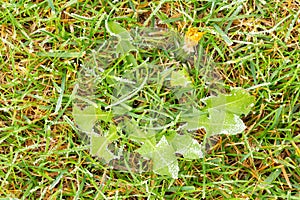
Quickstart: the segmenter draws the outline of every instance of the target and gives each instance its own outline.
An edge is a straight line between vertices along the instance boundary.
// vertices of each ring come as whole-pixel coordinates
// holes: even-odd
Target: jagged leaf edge
[[[177,156],[176,158],[175,151],[172,145],[169,144],[165,136],[162,136],[162,137],[158,143],[154,145],[153,143],[154,142],[149,140],[148,143],[144,143],[137,151],[139,153],[143,156],[152,160],[153,164],[153,172],[160,175],[164,175],[177,179],[178,177],[179,170]]]

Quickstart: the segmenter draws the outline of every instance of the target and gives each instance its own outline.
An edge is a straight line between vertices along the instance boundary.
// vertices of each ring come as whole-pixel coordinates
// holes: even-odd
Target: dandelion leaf
[[[74,120],[77,125],[82,131],[90,133],[91,132],[92,132],[93,127],[97,119],[97,116],[95,107],[91,106],[89,106],[85,107],[82,111],[78,106],[74,105],[73,108],[73,114]]]
[[[107,23],[109,30],[113,35],[116,35],[120,37],[120,39],[125,40],[130,40],[131,38],[130,33],[124,28],[119,24],[115,22],[111,21]]]
[[[154,172],[160,175],[164,175],[169,176],[175,179],[177,179],[179,170],[178,163],[175,153],[175,151],[172,146],[168,142],[165,136],[163,136],[159,142],[154,146],[152,142],[148,142],[150,141],[149,139],[147,143],[144,143],[141,148],[137,150],[141,155],[148,158],[152,160],[153,164],[153,172]]]
[[[73,108],[73,114],[74,120],[77,125],[80,129],[81,130],[88,133],[92,132],[94,126],[96,121],[98,120],[106,122],[110,122],[112,120],[113,114],[110,112],[103,111],[92,106],[88,106],[83,109],[80,108],[76,105],[74,105]]]
[[[183,70],[179,71],[172,71],[170,85],[172,86],[170,87],[178,86],[185,87],[189,86],[191,82],[188,77],[187,75],[186,77],[186,72]]]
[[[184,158],[191,159],[198,159],[203,157],[202,149],[201,145],[196,141],[198,140],[193,139],[192,136],[185,134],[186,135],[173,134],[175,135],[171,138],[167,138],[168,142],[171,144],[175,151],[175,153],[178,153],[184,156]]]
[[[127,133],[129,138],[133,140],[138,142],[142,142],[144,143],[151,139],[155,137],[155,133],[154,132],[141,130],[141,128],[139,128],[136,121],[132,119],[130,120],[127,118],[126,117],[123,123],[123,130]]]
[[[229,95],[220,94],[219,96],[215,97],[210,97],[203,100],[206,105],[206,109],[207,115],[199,111],[194,110],[191,116],[187,117],[183,116],[183,121],[187,122],[185,129],[190,130],[195,130],[200,128],[204,128],[209,136],[220,134],[237,134],[242,132],[246,128],[243,122],[239,117],[240,115],[249,113],[251,108],[254,104],[255,98],[251,96],[244,90],[238,88],[233,90]]]
[[[91,136],[91,146],[90,153],[94,156],[96,156],[102,159],[107,163],[113,159],[115,158],[115,157],[112,152],[111,153],[108,149],[108,146],[110,142],[106,137],[98,135],[93,133]]]
[[[219,96],[209,97],[203,100],[206,105],[207,108],[210,109],[222,110],[223,111],[232,113],[238,115],[243,115],[241,114],[247,115],[250,111],[255,102],[255,98],[252,96],[246,91],[242,89],[239,88],[233,89],[229,95],[225,94],[220,94]]]
[[[128,52],[136,50],[136,49],[131,43],[129,40],[120,40],[116,47],[117,54],[118,53],[119,53],[123,55],[124,54],[128,53]]]

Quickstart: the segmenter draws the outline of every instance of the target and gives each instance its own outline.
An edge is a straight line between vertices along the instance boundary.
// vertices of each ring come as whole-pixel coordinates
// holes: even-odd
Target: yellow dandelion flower
[[[198,32],[197,28],[196,28],[192,27],[194,28],[189,28],[185,35],[184,40],[184,44],[183,48],[187,53],[191,53],[194,52],[194,48],[198,43],[201,38],[202,38],[205,33],[206,32]]]

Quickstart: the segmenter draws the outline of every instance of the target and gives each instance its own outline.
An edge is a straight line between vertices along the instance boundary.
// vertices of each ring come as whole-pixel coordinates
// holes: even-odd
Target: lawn
[[[27,199],[270,199],[300,199],[300,45],[300,4],[298,0],[282,1],[253,1],[249,0],[233,1],[159,1],[143,2],[127,0],[121,1],[41,1],[10,1],[0,0],[0,186],[0,199]],[[179,159],[179,175],[177,180],[151,172],[137,173],[112,169],[90,154],[89,147],[82,139],[73,122],[72,107],[75,87],[78,82],[78,73],[93,49],[97,48],[106,39],[110,37],[105,25],[106,20],[117,22],[128,31],[137,27],[158,27],[168,29],[184,35],[188,28],[194,27],[205,33],[200,42],[202,53],[213,59],[215,76],[226,92],[233,87],[243,88],[255,97],[255,104],[248,115],[242,117],[247,129],[238,135],[220,135],[203,158],[195,160]],[[203,97],[210,95],[203,85],[208,84],[191,65],[194,86],[199,89],[199,95]],[[163,52],[163,50],[143,52],[151,59],[161,61],[166,65],[174,65]],[[196,139],[203,140],[203,130],[198,130]],[[105,87],[100,90],[105,94],[110,92],[111,88]]]

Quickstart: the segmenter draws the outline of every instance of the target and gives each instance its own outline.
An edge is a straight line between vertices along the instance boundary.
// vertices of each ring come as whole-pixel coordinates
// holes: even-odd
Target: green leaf
[[[109,30],[107,31],[111,34],[118,37],[122,40],[130,40],[131,38],[131,37],[128,31],[117,23],[112,21],[111,21],[107,23],[107,26]]]
[[[129,32],[124,28],[117,23],[112,21],[109,22],[107,22],[107,30],[110,34],[119,38],[119,41],[116,47],[116,52],[121,54],[125,54],[131,51],[137,50],[136,49],[132,44],[130,41],[132,39]]]
[[[182,120],[188,123],[186,125],[183,129],[190,130],[196,130],[200,128],[204,128],[206,130],[207,134],[208,137],[213,135],[222,134],[237,134],[242,132],[245,128],[245,126],[242,120],[236,115],[232,113],[221,111],[214,109],[210,109],[208,110],[209,114],[209,117],[206,115],[201,114],[199,115],[196,114],[201,112],[196,112],[194,117],[183,118]]]
[[[134,68],[138,68],[139,66],[137,61],[133,55],[132,54],[128,54],[126,57],[126,59],[127,63],[128,63],[132,64]]]
[[[170,84],[171,84],[172,87],[177,86],[186,87],[190,85],[191,83],[191,81],[189,80],[187,75],[185,74],[188,73],[183,70],[179,70],[181,71],[172,71]]]
[[[103,159],[107,163],[113,159],[115,158],[115,157],[112,152],[111,153],[108,149],[108,146],[110,142],[106,137],[102,136],[99,135],[94,133],[94,134],[91,135],[91,147],[90,151],[93,156],[96,156]]]
[[[129,40],[120,40],[116,47],[116,52],[121,54],[125,54],[131,51],[135,51],[136,49],[131,43]]]
[[[190,159],[198,159],[203,157],[202,148],[200,144],[194,139],[189,135],[186,134],[184,135],[175,134],[172,138],[167,138],[168,142],[172,145],[176,153],[178,153],[184,156],[185,158]]]
[[[184,127],[185,130],[196,130],[200,128],[206,128],[203,126],[203,122],[207,121],[208,119],[207,113],[201,112],[201,111],[194,108],[192,108],[194,109],[186,113],[182,114],[181,119],[180,117],[181,122],[186,122],[186,125]]]
[[[206,105],[207,109],[213,109],[220,110],[233,113],[237,115],[245,114],[246,115],[250,112],[251,108],[254,104],[256,99],[244,90],[238,88],[231,91],[231,94],[227,95],[221,94],[219,96],[215,97],[209,97],[203,100]]]
[[[209,109],[209,113],[208,124],[205,124],[205,129],[207,130],[208,136],[212,135],[221,134],[231,134],[231,135],[240,133],[245,130],[246,127],[243,122],[239,117],[239,116],[232,113],[225,112],[214,109]]]
[[[86,107],[82,110],[76,105],[74,105],[73,108],[73,114],[74,120],[75,122],[82,131],[88,132],[92,132],[93,126],[94,126],[96,121],[99,120],[106,122],[110,122],[112,120],[113,116],[114,115],[110,112],[103,111],[100,109],[96,109],[96,108],[92,106],[88,106]]]
[[[126,103],[121,103],[121,104],[113,106],[112,109],[112,110],[114,114],[115,115],[120,116],[125,115],[131,110],[133,109],[128,105],[124,104]]]
[[[169,144],[165,136],[163,136],[159,142],[154,146],[152,141],[148,140],[145,144],[143,144],[141,148],[136,151],[146,158],[152,159],[153,165],[153,171],[158,174],[162,175],[166,175],[176,179],[178,178],[178,174],[179,170],[178,163],[173,147]]]
[[[179,170],[178,163],[173,147],[169,144],[168,143],[165,137],[164,135],[156,146],[155,150],[153,151],[153,155],[152,159],[153,163],[153,171],[158,174],[163,175],[171,176],[172,178],[177,179]]]
[[[111,122],[113,117],[113,113],[109,111],[109,112],[104,111],[100,109],[97,109],[97,115],[96,115],[98,120],[100,120],[106,122]]]
[[[112,142],[113,141],[118,139],[119,137],[117,133],[117,128],[114,124],[110,124],[108,132],[107,139]]]
[[[143,156],[144,157],[150,159],[153,157],[153,152],[155,151],[156,145],[156,140],[155,138],[151,138],[151,139],[145,141],[142,146],[138,149],[135,151],[137,152]]]
[[[147,140],[150,140],[155,137],[155,133],[153,132],[148,132],[141,130],[138,126],[136,121],[132,119],[130,120],[127,118],[125,118],[124,123],[123,122],[125,132],[128,133],[130,139],[134,140],[138,142],[142,142],[144,143],[149,141]]]
[[[207,137],[214,135],[221,134],[237,134],[242,132],[246,128],[243,122],[239,117],[239,115],[244,114],[248,114],[255,101],[254,97],[250,95],[245,91],[241,89],[233,89],[230,95],[226,95],[222,94],[216,97],[209,97],[203,100],[205,102],[207,111],[209,116],[208,116],[200,111],[195,110],[190,114],[182,116],[182,121],[187,123],[184,128],[187,130],[195,130],[200,128],[204,128],[207,133]]]
[[[91,106],[88,106],[86,107],[82,110],[78,107],[75,105],[73,107],[73,114],[74,120],[75,122],[82,131],[88,132],[92,132],[93,127],[97,119],[96,111],[95,107]]]

